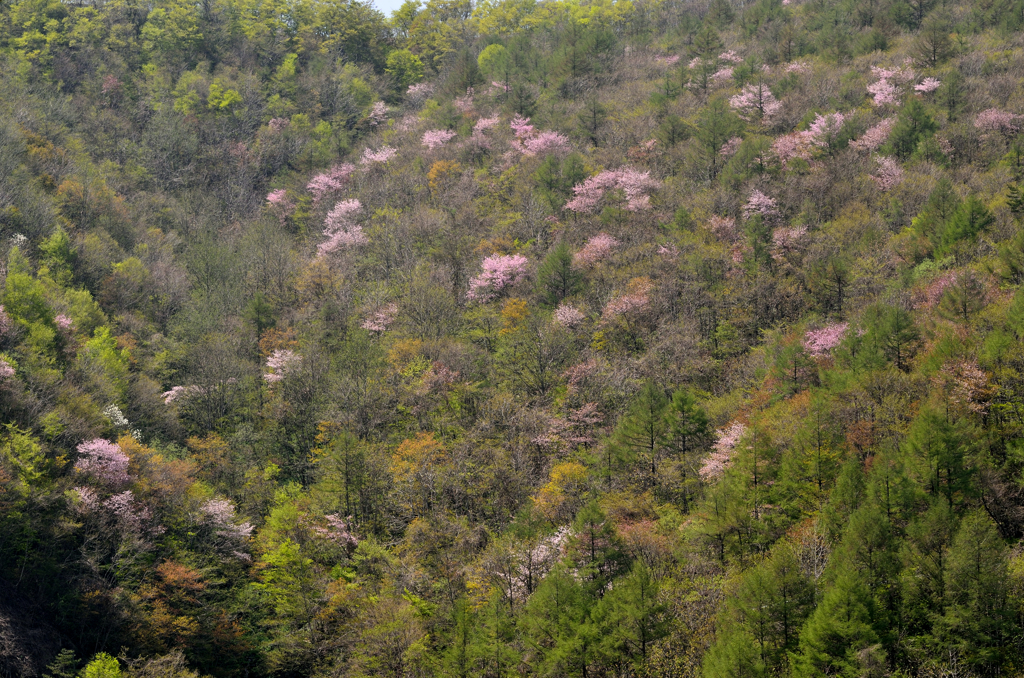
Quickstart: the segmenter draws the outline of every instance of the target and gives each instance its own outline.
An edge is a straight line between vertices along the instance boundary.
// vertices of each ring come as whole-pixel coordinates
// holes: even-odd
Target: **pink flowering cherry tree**
[[[434,129],[424,132],[421,139],[422,145],[426,146],[429,150],[434,150],[443,146],[457,135],[454,131]]]
[[[756,83],[744,85],[740,93],[731,97],[729,101],[730,105],[742,119],[750,121],[757,121],[769,119],[780,111],[782,107],[781,102],[777,100],[766,83],[760,80]]]
[[[277,349],[267,358],[266,363],[267,372],[264,373],[263,378],[269,383],[274,383],[280,381],[290,373],[297,369],[301,362],[301,357],[293,351],[286,349]]]
[[[78,444],[77,451],[80,456],[74,467],[76,471],[89,476],[98,481],[115,486],[125,484],[131,481],[132,477],[128,471],[130,458],[121,450],[119,445],[99,438]]]
[[[382,333],[386,331],[394,321],[398,314],[398,306],[393,302],[382,307],[365,319],[361,326],[365,330],[377,333]]]
[[[508,289],[525,279],[527,273],[528,259],[522,255],[505,255],[495,254],[484,259],[481,266],[482,272],[470,281],[470,288],[467,294],[469,300],[483,303],[492,300]]]
[[[891,116],[881,121],[867,130],[860,138],[849,143],[850,147],[860,151],[873,152],[882,146],[887,140],[896,121],[896,116]]]
[[[995,108],[990,108],[980,113],[976,118],[974,124],[976,128],[984,132],[995,132],[1009,137],[1018,133],[1021,128],[1021,120],[1024,116],[1014,114]]]
[[[891,157],[883,156],[875,156],[875,158],[878,168],[875,174],[869,176],[881,191],[886,192],[890,190],[902,182],[904,177],[904,172],[901,166],[897,160]]]
[[[565,204],[564,209],[579,213],[594,213],[606,194],[614,190],[622,190],[626,200],[625,209],[634,212],[650,209],[650,199],[649,192],[660,187],[661,182],[650,177],[650,172],[641,172],[629,167],[616,170],[606,170],[574,187],[574,198]]]
[[[363,150],[360,162],[363,166],[378,164],[386,164],[398,156],[398,151],[390,146],[384,145],[374,151],[368,147]]]
[[[328,213],[323,234],[327,239],[318,246],[318,256],[329,254],[345,248],[350,248],[365,244],[368,240],[361,227],[354,219],[361,209],[361,202],[355,198],[337,203],[333,209]]]
[[[605,233],[599,233],[588,241],[581,250],[576,253],[573,257],[573,266],[577,268],[590,268],[600,261],[606,258],[619,246],[620,242],[615,238]]]
[[[584,313],[574,306],[563,301],[556,309],[553,316],[554,322],[559,325],[568,329],[573,329],[579,326],[585,319]]]
[[[821,357],[830,354],[832,350],[839,346],[843,339],[848,328],[848,323],[831,323],[818,330],[808,330],[805,334],[803,344],[805,351],[810,357]]]
[[[765,222],[773,221],[778,217],[779,213],[776,201],[759,190],[754,189],[749,196],[747,201],[742,207],[745,218],[748,219],[756,215],[760,215]]]
[[[326,172],[318,174],[307,184],[306,188],[313,196],[314,203],[318,203],[324,198],[343,189],[348,183],[355,168],[353,164],[345,163],[333,167]]]
[[[727,427],[716,432],[717,440],[710,455],[704,461],[698,473],[703,482],[710,483],[722,477],[731,463],[737,447],[746,432],[747,427],[740,422],[734,422]]]

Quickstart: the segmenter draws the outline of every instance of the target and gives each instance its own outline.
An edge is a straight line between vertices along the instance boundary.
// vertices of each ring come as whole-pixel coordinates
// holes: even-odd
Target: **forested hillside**
[[[1024,674],[1024,175],[1024,0],[480,0],[410,0],[390,17],[354,0],[4,1],[0,11],[0,677],[347,677],[1012,677]]]

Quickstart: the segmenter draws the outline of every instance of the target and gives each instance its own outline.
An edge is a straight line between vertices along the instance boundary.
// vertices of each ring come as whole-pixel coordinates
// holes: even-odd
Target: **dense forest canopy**
[[[1019,676],[1024,669],[1024,411],[1024,0],[836,0],[409,0],[389,17],[356,0],[4,1],[0,8],[0,674],[5,677],[554,677]]]

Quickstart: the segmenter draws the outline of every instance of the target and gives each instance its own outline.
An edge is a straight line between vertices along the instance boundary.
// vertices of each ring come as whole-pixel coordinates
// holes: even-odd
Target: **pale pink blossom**
[[[511,92],[512,88],[509,84],[501,83],[496,81],[492,81],[491,86],[490,92],[498,91],[506,94]]]
[[[0,383],[15,376],[15,368],[4,358],[0,356]]]
[[[385,164],[389,162],[398,155],[398,151],[392,147],[385,145],[374,151],[368,147],[364,149],[360,161],[362,165],[367,165],[380,163]]]
[[[1012,136],[1018,133],[1021,129],[1020,120],[1023,116],[1014,114],[994,108],[990,108],[979,114],[975,120],[975,127],[986,132],[996,132],[1008,136]]]
[[[473,107],[473,89],[471,86],[467,91],[466,95],[462,97],[457,97],[453,99],[453,104],[457,111],[464,114],[470,112]]]
[[[857,140],[850,142],[850,147],[863,151],[872,152],[881,147],[887,140],[896,121],[896,117],[895,116],[884,119],[869,129]]]
[[[101,504],[98,496],[94,489],[85,486],[73,487],[73,491],[77,494],[78,504],[74,507],[76,511],[83,514],[92,512],[99,508]]]
[[[650,198],[646,193],[659,187],[660,182],[650,177],[650,172],[640,172],[631,168],[623,168],[613,171],[604,171],[574,187],[575,197],[566,204],[563,208],[580,213],[591,213],[595,211],[600,201],[609,190],[622,189],[627,202],[625,208],[630,211],[641,211],[649,208]]]
[[[914,79],[915,75],[913,70],[907,66],[890,69],[872,67],[872,74],[879,80],[867,86],[868,93],[872,95],[874,106],[880,106],[894,104],[898,104],[902,91],[899,85],[908,83]]]
[[[658,64],[664,66],[672,66],[680,61],[680,55],[671,55],[669,56],[661,56],[655,57],[654,61]]]
[[[102,502],[102,506],[110,511],[120,524],[134,531],[140,529],[143,523],[150,519],[150,510],[143,504],[136,503],[132,490],[126,490],[109,498]]]
[[[266,200],[273,205],[278,206],[284,206],[287,201],[287,193],[286,189],[278,189],[267,194]]]
[[[561,153],[569,151],[569,139],[563,135],[559,133],[551,131],[547,131],[539,134],[524,141],[522,145],[524,155],[529,156],[545,155],[553,153]]]
[[[327,195],[342,190],[355,170],[354,164],[344,163],[333,167],[327,172],[316,175],[307,185],[307,189],[313,194],[314,203],[318,202]]]
[[[622,316],[630,317],[646,310],[650,302],[650,295],[653,290],[653,284],[647,279],[637,279],[632,281],[626,292],[612,298],[605,306],[602,312],[601,324],[605,325]]]
[[[129,457],[123,453],[118,445],[103,439],[98,438],[77,445],[77,451],[80,456],[74,467],[76,471],[91,476],[97,480],[115,485],[125,484],[133,479],[128,473]]]
[[[250,537],[254,529],[253,525],[247,521],[238,523],[236,517],[235,507],[229,499],[216,498],[207,501],[202,505],[201,510],[205,517],[205,522],[210,525],[218,536],[225,537],[234,540],[244,540]]]
[[[785,169],[789,162],[794,159],[809,160],[815,148],[815,145],[807,132],[797,132],[778,137],[773,143],[772,148],[773,152],[779,159]]]
[[[406,92],[406,99],[411,103],[415,105],[423,103],[433,92],[433,84],[424,82],[414,84],[409,86]]]
[[[885,156],[874,156],[878,166],[877,174],[869,175],[881,191],[886,192],[902,182],[904,176],[904,172],[898,161],[893,158]]]
[[[384,124],[387,120],[387,116],[388,108],[384,101],[376,101],[367,116],[371,126],[376,126]]]
[[[577,308],[563,301],[556,309],[553,315],[554,320],[557,324],[567,328],[572,329],[580,325],[585,320],[585,315]]]
[[[824,149],[833,149],[837,143],[837,139],[845,121],[845,115],[841,113],[836,112],[823,115],[816,115],[815,119],[810,125],[806,133],[808,139],[814,146]]]
[[[312,526],[313,531],[322,537],[351,549],[354,549],[359,543],[357,537],[351,533],[350,529],[347,523],[336,514],[329,514],[324,517],[327,527],[322,527],[318,525]]]
[[[914,90],[921,93],[931,93],[938,89],[941,85],[941,81],[933,77],[929,77],[924,79],[921,83],[915,86]]]
[[[296,369],[301,362],[301,357],[293,351],[286,349],[277,349],[266,359],[266,367],[269,371],[263,374],[263,378],[270,383],[281,381],[288,374]]]
[[[745,218],[748,219],[755,215],[760,215],[765,221],[772,219],[778,215],[778,211],[776,201],[755,188],[749,196],[747,201],[742,208]]]
[[[350,248],[367,243],[368,239],[364,233],[361,226],[353,221],[354,217],[361,209],[361,202],[355,198],[337,203],[327,216],[323,233],[328,238],[318,246],[318,257],[345,248]]]
[[[812,357],[820,357],[828,354],[841,343],[848,328],[848,323],[830,323],[819,330],[809,330],[805,333],[803,344],[805,351]]]
[[[281,132],[290,126],[290,120],[283,118],[274,118],[269,121],[268,126],[271,132],[277,133]]]
[[[495,254],[484,259],[482,263],[482,272],[471,280],[467,298],[473,301],[485,302],[489,301],[508,288],[514,286],[526,277],[528,259],[521,255],[503,255]]]
[[[12,320],[6,312],[3,305],[0,305],[0,337],[2,337],[9,332],[13,326]]]
[[[529,123],[531,118],[516,115],[509,124],[517,139],[524,139],[534,135],[534,126]]]
[[[432,150],[434,150],[443,146],[457,135],[454,131],[437,129],[424,132],[422,139],[422,144]]]
[[[566,379],[568,389],[570,393],[579,389],[581,385],[594,375],[598,368],[598,363],[592,358],[584,362],[571,367],[562,375]]]
[[[718,58],[722,61],[738,64],[743,63],[743,58],[737,55],[734,50],[730,50],[720,54]]]
[[[373,332],[381,333],[387,330],[397,317],[398,312],[398,308],[397,304],[391,303],[382,307],[366,319],[360,326],[364,329]]]
[[[701,57],[694,57],[688,64],[688,68],[692,70],[698,67],[702,62]]]
[[[723,476],[731,462],[737,446],[746,432],[746,426],[737,420],[725,428],[717,431],[717,440],[709,457],[705,459],[698,473],[704,482],[711,482]]]
[[[669,244],[667,245],[659,245],[657,252],[660,255],[672,260],[677,259],[680,253],[678,248],[673,244]]]
[[[176,401],[192,396],[202,394],[205,390],[200,387],[195,385],[185,386],[179,385],[172,388],[162,394],[165,404],[169,404]]]
[[[804,75],[811,72],[811,67],[807,62],[801,61],[793,62],[786,65],[785,70],[786,73],[795,73],[799,75]]]
[[[479,118],[476,122],[473,129],[474,133],[481,132],[496,126],[500,122],[500,118],[497,115],[490,118]]]
[[[725,142],[719,151],[719,155],[726,157],[731,157],[737,152],[743,140],[739,137],[733,137]]]
[[[543,448],[551,450],[566,446],[572,448],[592,445],[596,440],[594,428],[604,421],[604,416],[599,410],[597,404],[591,402],[567,413],[565,417],[556,417],[549,420],[547,432],[533,438],[532,442]]]
[[[712,76],[712,79],[716,85],[721,85],[732,78],[734,70],[732,67],[724,67],[715,72]]]
[[[599,233],[588,241],[581,250],[576,253],[573,258],[573,266],[579,268],[587,268],[591,267],[600,261],[608,257],[620,243],[616,238],[604,233]]]
[[[730,98],[729,102],[731,107],[737,111],[741,118],[748,120],[761,120],[770,118],[781,110],[782,104],[774,96],[766,83],[760,82],[744,85],[740,93]]]
[[[58,329],[65,333],[69,333],[74,331],[74,322],[70,317],[64,314],[58,314],[54,319],[55,324],[57,325]]]
[[[460,373],[449,368],[439,361],[435,361],[427,371],[423,374],[422,379],[424,385],[429,392],[436,393],[443,393],[448,391],[453,385],[457,383],[460,377]]]

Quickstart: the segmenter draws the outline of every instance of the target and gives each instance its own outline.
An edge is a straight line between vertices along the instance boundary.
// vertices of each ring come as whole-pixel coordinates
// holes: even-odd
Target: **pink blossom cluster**
[[[729,50],[719,55],[719,60],[735,64],[739,64],[743,62],[743,58],[737,55],[735,51]]]
[[[215,499],[205,501],[201,508],[207,523],[213,527],[217,535],[237,540],[244,540],[250,537],[254,529],[253,525],[248,522],[237,523],[235,508],[231,501],[227,499]]]
[[[471,280],[467,299],[484,303],[494,298],[504,290],[515,285],[524,279],[527,271],[528,259],[522,255],[503,255],[495,254],[484,259],[482,263],[482,272]]]
[[[388,108],[384,101],[376,101],[367,116],[370,125],[375,127],[376,126],[384,124],[387,120],[387,116]]]
[[[102,502],[102,506],[111,512],[120,524],[134,531],[139,530],[144,522],[148,521],[151,516],[149,509],[143,504],[136,503],[132,490],[127,490],[114,495]]]
[[[709,220],[708,227],[711,232],[720,239],[726,241],[731,241],[735,239],[737,235],[735,218],[731,217],[724,217],[717,215],[712,215]]]
[[[747,201],[742,207],[745,218],[748,219],[755,215],[760,215],[765,221],[772,219],[778,215],[778,211],[776,201],[757,189],[754,189],[749,196]]]
[[[398,313],[398,307],[396,303],[391,303],[384,306],[375,312],[361,324],[362,328],[368,331],[380,333],[386,331],[396,318]]]
[[[64,333],[69,333],[74,331],[74,322],[70,317],[64,314],[59,314],[54,318],[54,322],[59,330]]]
[[[341,190],[347,182],[355,169],[354,165],[347,163],[333,166],[328,172],[316,175],[307,185],[306,189],[311,192],[315,203],[319,202],[322,198],[330,194]]]
[[[620,243],[617,239],[605,233],[600,233],[590,239],[573,257],[573,266],[579,268],[587,268],[591,267],[611,254]]]
[[[660,255],[672,260],[677,259],[681,251],[673,244],[666,245],[659,245],[657,252]]]
[[[625,208],[634,212],[648,209],[650,205],[650,198],[646,193],[659,187],[660,182],[650,177],[650,172],[643,172],[630,168],[623,168],[615,171],[606,170],[574,187],[575,197],[567,203],[564,208],[579,213],[593,213],[601,200],[609,190],[619,189],[623,190],[627,202]]]
[[[773,153],[777,156],[785,169],[792,159],[809,160],[815,148],[813,141],[806,131],[796,132],[778,137],[773,143],[772,148]]]
[[[880,190],[884,192],[888,191],[901,183],[904,177],[904,172],[898,161],[893,158],[885,156],[874,156],[878,166],[877,173],[869,176],[876,184]]]
[[[702,59],[699,57],[694,57],[688,64],[688,68],[692,70],[698,67],[702,63]]]
[[[328,527],[313,526],[313,531],[319,535],[329,540],[352,549],[358,546],[359,541],[355,535],[350,531],[349,525],[336,514],[329,514],[324,517]]]
[[[732,137],[724,143],[719,151],[719,155],[727,158],[735,155],[743,141],[741,137]]]
[[[568,389],[570,393],[577,389],[598,370],[598,366],[597,361],[592,358],[584,362],[568,368],[562,376],[566,379]]]
[[[510,123],[510,126],[514,133],[516,138],[521,139],[528,138],[534,134],[535,130],[534,126],[530,124],[530,118],[521,116],[517,114]]]
[[[385,145],[374,151],[368,147],[364,149],[360,161],[362,165],[367,165],[380,163],[385,164],[389,162],[397,156],[399,152],[395,148]]]
[[[914,87],[914,90],[921,93],[931,93],[938,89],[941,85],[941,81],[932,77],[926,78],[920,83]]]
[[[287,203],[287,193],[286,189],[278,189],[267,194],[266,199],[270,204],[277,206],[285,206]]]
[[[556,309],[553,315],[554,322],[559,325],[568,329],[572,329],[580,325],[585,320],[585,315],[576,307],[563,301]]]
[[[799,75],[804,75],[811,72],[811,67],[807,62],[801,61],[793,62],[786,65],[785,70],[786,73],[795,73]]]
[[[704,482],[711,482],[723,476],[731,461],[737,446],[747,430],[745,425],[740,422],[734,422],[727,427],[716,432],[717,440],[709,457],[705,459],[698,473]]]
[[[318,255],[320,256],[331,253],[343,248],[347,248],[365,244],[368,240],[360,225],[354,222],[354,217],[361,209],[361,202],[357,199],[351,199],[337,203],[327,216],[323,233],[328,238],[318,246]]]
[[[195,395],[199,395],[203,393],[204,389],[195,385],[184,386],[180,385],[172,388],[162,394],[165,404],[169,404],[178,400],[186,398]]]
[[[271,131],[278,134],[290,126],[290,120],[283,118],[274,118],[269,121],[268,126]]]
[[[522,142],[522,151],[525,156],[535,156],[566,152],[569,150],[569,139],[565,136],[557,132],[551,131],[546,131],[529,138]]]
[[[98,438],[77,445],[77,451],[80,456],[74,467],[76,471],[89,475],[102,482],[118,485],[130,482],[132,478],[128,472],[129,458],[118,445],[103,439]]]
[[[653,290],[653,285],[649,280],[641,279],[633,282],[627,292],[619,295],[610,300],[605,306],[602,313],[601,324],[607,324],[622,316],[628,316],[636,314],[646,309],[650,302],[650,295]]]
[[[422,144],[432,150],[434,150],[443,146],[457,135],[454,131],[437,129],[424,132],[422,139]]]
[[[872,152],[881,147],[887,140],[896,121],[896,117],[892,116],[881,121],[867,130],[860,138],[849,143],[850,147],[863,151]]]
[[[549,422],[547,431],[531,441],[546,449],[550,449],[565,445],[570,447],[587,446],[597,441],[593,431],[594,427],[603,422],[605,417],[599,410],[597,403],[590,402],[577,409],[569,411],[564,418],[560,417],[552,418]]]
[[[6,312],[3,305],[0,305],[0,338],[10,331],[13,325],[12,321]]]
[[[823,116],[818,114],[805,133],[810,142],[815,146],[822,148],[832,145],[841,130],[846,117],[843,113],[835,112]]]
[[[474,134],[482,132],[495,126],[501,121],[497,115],[490,118],[479,118],[476,122],[473,129]]]
[[[15,368],[4,358],[0,356],[0,381],[4,381],[15,376]]]
[[[466,95],[461,97],[457,97],[453,99],[453,104],[457,111],[464,114],[470,112],[473,107],[473,89],[471,86],[467,91]]]
[[[886,69],[878,67],[872,67],[872,74],[879,80],[867,86],[868,93],[872,95],[874,106],[893,105],[898,104],[901,93],[900,85],[905,84],[913,80],[915,76],[914,72],[908,65],[891,69]]]
[[[730,106],[737,111],[741,118],[745,120],[761,120],[770,118],[781,110],[782,106],[781,102],[776,99],[767,84],[759,82],[757,83],[744,85],[741,91],[729,99]]]
[[[828,354],[841,343],[848,328],[848,323],[831,323],[818,330],[808,330],[804,335],[803,345],[807,354],[813,357],[820,357]]]
[[[733,78],[734,69],[731,67],[724,67],[717,71],[711,76],[714,84],[719,86],[724,84],[729,80]]]
[[[986,132],[996,132],[1008,136],[1016,135],[1021,129],[1020,119],[1024,116],[1014,114],[994,108],[990,108],[979,114],[975,120],[975,127]]]
[[[948,288],[954,284],[958,278],[958,274],[954,271],[950,271],[939,276],[929,284],[925,291],[924,295],[925,299],[924,306],[933,306],[939,302],[941,298]]]
[[[411,84],[406,91],[406,97],[412,104],[419,104],[426,100],[433,92],[433,85],[427,82]]]
[[[664,66],[672,66],[680,61],[680,55],[670,55],[668,56],[661,56],[655,57],[654,61],[658,64]]]
[[[395,130],[405,133],[405,132],[409,132],[418,127],[420,121],[418,117],[415,113],[409,113],[401,118],[395,126]]]
[[[73,491],[77,494],[78,504],[75,508],[80,513],[88,513],[97,509],[101,505],[97,494],[93,489],[85,486],[73,487]]]
[[[266,367],[269,371],[263,374],[263,378],[268,382],[272,383],[280,381],[289,373],[299,366],[301,361],[301,357],[293,351],[286,349],[277,349],[266,359]]]
[[[492,81],[491,86],[491,92],[501,92],[506,94],[511,92],[512,88],[509,84],[501,83],[496,81]]]
[[[121,86],[121,82],[117,77],[112,74],[109,74],[103,78],[101,89],[102,93],[106,95],[117,92]]]

